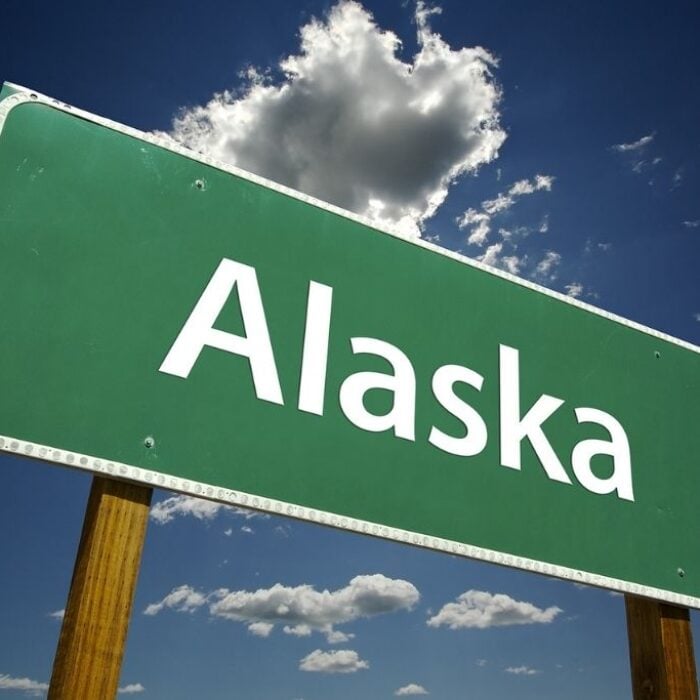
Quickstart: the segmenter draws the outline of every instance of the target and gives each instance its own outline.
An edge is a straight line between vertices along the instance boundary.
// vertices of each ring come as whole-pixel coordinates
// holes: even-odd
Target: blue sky
[[[445,0],[440,13],[418,12],[410,2],[367,2],[345,16],[333,2],[269,2],[70,3],[8,1],[0,12],[5,33],[0,46],[0,76],[138,129],[171,131],[177,139],[266,174],[273,167],[291,183],[435,241],[696,344],[700,343],[700,299],[696,266],[700,249],[698,35],[700,8],[692,2],[646,3],[492,2],[484,5]],[[606,592],[275,517],[257,517],[171,498],[158,491],[149,529],[121,682],[125,695],[159,698],[328,699],[393,697],[425,690],[434,698],[631,698],[623,599]],[[64,607],[90,478],[80,473],[3,456],[0,460],[6,497],[1,511],[0,644],[0,698],[44,693],[61,621],[50,615]],[[300,167],[289,151],[264,146],[284,125],[298,153],[345,153],[329,134],[349,139],[368,156],[331,173]],[[407,137],[413,125],[394,104],[408,94],[429,104],[436,83],[445,94],[424,143]],[[358,78],[324,42],[329,24],[367,66]],[[305,610],[295,625],[269,627],[278,598]],[[418,54],[437,65],[429,80],[407,79],[396,62],[417,66]],[[282,85],[295,99],[283,116],[262,97],[278,95]],[[459,126],[469,117],[486,126],[467,144]],[[357,106],[366,104],[379,122],[363,132]],[[300,29],[317,17],[316,32],[307,31],[305,53],[300,55]],[[297,79],[285,77],[278,65],[293,55]],[[242,607],[233,621],[225,604],[231,594]],[[448,624],[465,605],[468,613],[457,630]],[[245,116],[256,120],[254,133],[239,126]],[[388,183],[375,178],[379,163],[391,176]],[[471,590],[461,607],[444,607]],[[456,156],[436,157],[447,143]],[[422,163],[407,173],[401,162]],[[478,46],[489,53],[459,53]],[[490,77],[472,69],[488,65]],[[492,615],[497,604],[506,616]]]

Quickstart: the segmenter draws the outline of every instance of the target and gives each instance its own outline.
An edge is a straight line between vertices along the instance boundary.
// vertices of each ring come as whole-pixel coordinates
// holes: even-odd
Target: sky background
[[[403,2],[335,3],[308,1],[58,3],[6,0],[1,7],[0,77],[141,130],[166,132],[188,145],[435,242],[683,339],[700,344],[700,296],[696,267],[700,251],[698,38],[700,7],[697,3],[445,2],[432,6]],[[122,694],[168,699],[235,697],[266,700],[381,698],[429,693],[434,698],[631,698],[623,598],[607,592],[279,518],[254,516],[156,491],[122,675]],[[0,698],[44,694],[53,658],[90,482],[89,475],[0,455],[5,497],[0,514]],[[280,604],[290,610],[296,624],[271,626]]]

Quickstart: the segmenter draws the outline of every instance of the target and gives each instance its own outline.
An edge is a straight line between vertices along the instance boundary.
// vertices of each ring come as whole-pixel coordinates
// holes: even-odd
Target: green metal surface
[[[145,467],[181,477],[457,541],[681,594],[700,598],[699,508],[700,480],[700,354],[212,167],[45,104],[22,104],[10,110],[0,136],[0,435]],[[257,400],[247,359],[206,347],[186,380],[159,372],[159,367],[222,258],[242,262],[256,269],[285,404]],[[339,385],[354,371],[388,372],[388,364],[379,358],[351,353],[350,337],[379,338],[401,349],[413,364],[417,380],[415,441],[364,431],[349,422],[339,405]],[[519,349],[523,413],[545,392],[567,402],[543,426],[573,483],[550,481],[526,439],[521,471],[499,465],[499,343]],[[609,437],[601,427],[576,422],[575,406],[605,410],[623,424],[631,448],[634,501],[589,492],[572,476],[570,455],[581,439]],[[464,365],[484,375],[483,390],[457,390],[483,418],[489,431],[486,449],[474,458],[449,455],[427,443],[432,425],[458,437],[465,428],[439,405],[431,391],[431,375],[442,364]],[[296,408],[309,280],[334,287],[324,416],[305,413]],[[217,321],[217,328],[242,335],[241,317],[235,293]],[[374,391],[366,403],[377,414],[390,407],[388,392]],[[154,448],[144,446],[145,436],[154,437]],[[610,469],[604,458],[596,469]]]

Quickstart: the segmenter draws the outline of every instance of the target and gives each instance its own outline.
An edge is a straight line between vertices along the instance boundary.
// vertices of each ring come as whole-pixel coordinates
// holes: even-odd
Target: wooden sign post
[[[148,518],[152,488],[95,476],[89,498],[64,618],[55,658],[48,696],[48,700],[105,700],[116,696],[125,644]]]
[[[691,629],[688,609],[626,594],[625,599],[633,692],[634,700],[698,700],[698,687]]]

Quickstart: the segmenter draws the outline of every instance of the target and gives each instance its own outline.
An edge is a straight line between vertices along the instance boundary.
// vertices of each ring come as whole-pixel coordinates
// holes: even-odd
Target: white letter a
[[[283,405],[283,399],[256,275],[254,267],[223,258],[158,371],[184,378],[188,377],[204,346],[211,347],[248,358],[258,399]],[[245,335],[240,336],[216,329],[213,326],[236,284],[238,288],[238,294]]]

